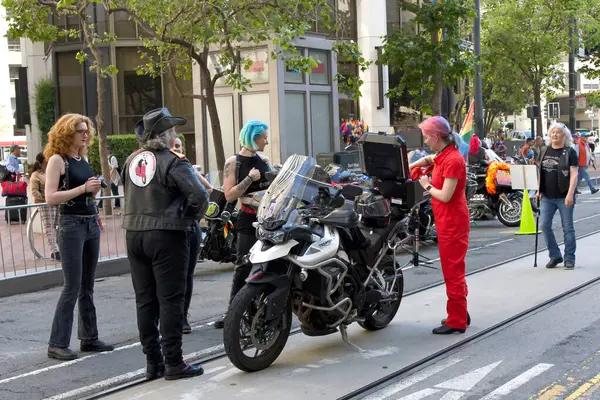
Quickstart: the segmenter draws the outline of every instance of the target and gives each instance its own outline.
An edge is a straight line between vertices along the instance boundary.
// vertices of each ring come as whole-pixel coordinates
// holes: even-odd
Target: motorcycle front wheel
[[[522,211],[522,207],[523,195],[521,194],[514,193],[507,197],[509,198],[510,206],[501,200],[498,201],[498,208],[497,212],[498,220],[504,225],[508,227],[518,227],[520,224]]]
[[[226,314],[223,335],[225,351],[233,365],[239,369],[248,372],[254,372],[267,368],[276,360],[284,348],[290,333],[292,316],[291,302],[289,298],[281,315],[270,321],[266,321],[267,307],[267,297],[275,290],[273,286],[265,284],[258,285],[252,284],[243,287],[234,298]]]

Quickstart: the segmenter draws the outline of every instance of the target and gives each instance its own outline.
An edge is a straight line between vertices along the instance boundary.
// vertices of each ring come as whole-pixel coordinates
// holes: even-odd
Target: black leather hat
[[[161,133],[177,125],[185,125],[187,122],[187,118],[172,116],[166,107],[152,110],[145,114],[142,120],[139,121],[135,126],[135,133],[139,141],[144,142],[152,137]]]

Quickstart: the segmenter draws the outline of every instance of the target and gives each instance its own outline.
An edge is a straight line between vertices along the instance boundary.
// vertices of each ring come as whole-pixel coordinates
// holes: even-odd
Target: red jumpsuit
[[[466,176],[466,165],[464,159],[455,146],[448,146],[435,158],[432,176],[432,187],[442,190],[445,178],[457,178],[458,182],[455,190],[449,202],[445,203],[432,198],[432,206],[438,238],[438,243],[441,264],[447,292],[447,316],[446,325],[456,329],[467,329],[467,298],[468,290],[465,275],[466,270],[465,261],[468,244],[470,225],[470,218],[465,194]]]

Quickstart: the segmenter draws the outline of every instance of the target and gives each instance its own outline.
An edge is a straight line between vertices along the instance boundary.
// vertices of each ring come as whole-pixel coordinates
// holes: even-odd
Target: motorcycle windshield
[[[257,221],[266,229],[272,230],[279,229],[289,224],[293,224],[296,219],[298,209],[310,203],[318,193],[318,187],[330,186],[314,179],[316,170],[318,166],[314,158],[302,155],[293,155],[288,158],[274,180],[269,187],[261,201],[257,213]]]

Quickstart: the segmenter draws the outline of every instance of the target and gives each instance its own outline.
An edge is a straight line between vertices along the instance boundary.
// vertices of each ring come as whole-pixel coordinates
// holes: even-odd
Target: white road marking
[[[403,379],[396,383],[387,387],[364,398],[364,400],[382,400],[401,391],[426,379],[444,370],[445,369],[462,361],[462,359],[455,358],[451,358],[424,369],[413,375]]]
[[[553,367],[553,364],[540,363],[530,369],[507,383],[501,386],[480,400],[492,400],[497,399],[508,394],[526,383],[530,380],[543,373]]]
[[[479,383],[479,382],[502,362],[502,359],[501,361],[494,363],[488,365],[474,370],[452,379],[446,381],[439,384],[434,387],[439,388],[464,391],[469,391]]]
[[[458,400],[463,397],[466,393],[462,392],[450,391],[451,392],[447,392],[440,400]]]
[[[306,367],[316,369],[321,367],[321,365],[309,364],[307,364]]]
[[[583,221],[594,218],[600,216],[600,214],[596,214],[586,217],[575,220],[574,219],[574,223],[579,223],[577,222]]]
[[[231,368],[231,369],[225,371],[221,373],[210,378],[211,381],[219,382],[229,378],[241,372],[239,369],[235,368]]]
[[[311,370],[307,368],[297,368],[292,371],[292,373],[297,373],[302,374],[300,373],[310,372]]]
[[[440,392],[440,390],[427,388],[409,395],[403,397],[397,400],[418,400],[423,399],[433,394]]]
[[[360,352],[360,357],[364,358],[365,359],[369,359],[392,355],[397,353],[400,350],[396,347],[389,346],[384,348],[371,350],[366,350],[365,352],[361,353]]]
[[[222,370],[228,368],[224,366],[220,366],[218,367],[213,368],[206,370],[205,370],[203,375],[208,375]]]
[[[116,348],[112,351],[108,352],[96,353],[73,360],[64,362],[39,369],[1,380],[0,381],[0,385],[13,381],[27,377],[32,376],[38,375],[46,372],[67,367],[81,362],[89,359],[101,356],[106,356],[111,354],[117,352],[137,347],[141,345],[140,341],[127,345],[121,346]],[[204,324],[193,326],[192,325],[192,329],[198,329],[204,326]]]
[[[81,394],[93,391],[99,391],[105,388],[115,386],[122,383],[142,376],[146,371],[145,367],[131,372],[119,375],[109,379],[63,393],[50,397],[44,400],[62,400],[77,396]],[[223,349],[223,345],[218,345],[196,352],[184,356],[183,358],[187,359],[204,355],[209,354],[215,351],[219,351]]]

